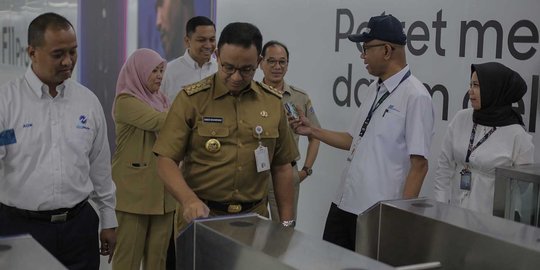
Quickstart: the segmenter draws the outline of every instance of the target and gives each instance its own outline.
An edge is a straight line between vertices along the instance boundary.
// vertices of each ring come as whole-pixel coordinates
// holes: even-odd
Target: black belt
[[[203,199],[203,202],[211,209],[217,210],[223,212],[234,214],[246,212],[250,210],[259,204],[262,200],[255,201],[251,202],[218,202],[214,201],[206,200]]]
[[[8,212],[30,219],[45,221],[53,223],[58,223],[65,222],[71,219],[77,215],[87,203],[87,199],[86,199],[71,208],[62,208],[54,210],[35,211],[20,209],[0,203],[0,207],[5,208]]]
[[[291,164],[292,168],[293,167],[297,165],[297,162],[296,161],[292,161]]]

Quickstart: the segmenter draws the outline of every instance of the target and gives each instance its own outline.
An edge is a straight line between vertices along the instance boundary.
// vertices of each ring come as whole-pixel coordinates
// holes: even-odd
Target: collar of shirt
[[[209,62],[204,63],[202,67],[200,67],[198,63],[193,59],[189,53],[189,48],[185,51],[183,60],[184,59],[188,65],[189,66],[194,68],[195,70],[204,68],[209,69],[210,67],[213,63],[214,54],[212,54],[212,55]]]
[[[380,84],[381,90],[385,88],[391,93],[395,90],[400,83],[402,79],[409,70],[409,66],[407,64],[403,69],[389,78],[387,80],[383,81],[381,85]]]
[[[32,69],[30,65],[27,69],[25,76],[30,88],[38,97],[42,98],[45,93],[48,96],[50,96],[48,92],[49,92],[49,87],[40,80],[37,76]],[[65,80],[62,84],[58,85],[56,90],[58,91],[60,97],[64,97],[65,84]]]
[[[218,74],[214,74],[214,82],[213,86],[214,88],[213,99],[217,99],[223,96],[230,94],[230,91],[225,85],[219,77]],[[250,87],[241,91],[241,95],[249,91],[255,91],[257,88],[256,82],[252,80],[250,84]]]
[[[289,85],[284,81],[283,86],[283,95],[285,95],[286,94],[290,96],[291,94],[292,96],[292,91],[293,91]]]

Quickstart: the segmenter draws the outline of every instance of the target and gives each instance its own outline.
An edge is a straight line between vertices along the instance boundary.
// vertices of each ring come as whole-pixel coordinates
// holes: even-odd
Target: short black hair
[[[49,12],[40,15],[33,20],[30,24],[28,28],[28,45],[34,47],[38,47],[43,45],[44,41],[44,34],[47,29],[51,27],[55,29],[61,29],[63,30],[71,28],[74,29],[73,25],[64,17],[60,15],[55,13]]]
[[[196,27],[201,26],[212,26],[215,30],[215,25],[212,20],[204,16],[196,16],[192,18],[186,23],[186,36],[190,36],[196,31]]]
[[[262,40],[262,35],[258,28],[254,25],[249,23],[241,22],[235,22],[228,24],[222,31],[218,43],[218,51],[225,44],[239,45],[245,48],[249,48],[251,45],[255,45],[256,48],[259,55],[261,54]]]
[[[263,46],[261,54],[262,54],[262,57],[265,57],[266,53],[266,51],[269,47],[274,46],[278,46],[282,47],[285,51],[287,56],[287,60],[289,60],[289,53],[288,49],[286,45],[280,42],[275,40],[270,40],[272,41],[269,41]]]

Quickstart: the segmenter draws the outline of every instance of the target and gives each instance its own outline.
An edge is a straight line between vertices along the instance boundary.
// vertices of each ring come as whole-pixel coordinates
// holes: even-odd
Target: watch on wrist
[[[287,227],[295,227],[296,223],[296,221],[294,220],[285,220],[287,221],[282,221],[281,224],[282,226]]]
[[[305,166],[302,168],[302,171],[305,171],[307,176],[310,176],[313,172],[312,168],[309,168]]]

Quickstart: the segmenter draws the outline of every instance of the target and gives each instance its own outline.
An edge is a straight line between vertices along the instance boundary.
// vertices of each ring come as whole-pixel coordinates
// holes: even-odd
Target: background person
[[[157,175],[156,158],[151,150],[164,123],[169,105],[167,97],[159,91],[166,63],[155,51],[148,49],[137,49],[127,60],[120,72],[118,79],[113,114],[116,126],[116,150],[113,157],[112,166],[112,175],[117,187],[116,196],[117,200],[116,213],[119,224],[117,231],[118,239],[116,252],[113,262],[113,269],[130,269],[139,270],[142,262],[142,269],[165,269],[166,252],[172,229],[173,212],[175,208],[174,200],[167,191]]]
[[[441,153],[438,160],[438,167],[435,178],[434,189],[435,199],[475,211],[492,215],[494,194],[495,168],[499,166],[508,166],[532,163],[534,156],[534,146],[532,142],[532,136],[526,132],[521,115],[512,108],[512,104],[519,101],[526,93],[527,87],[525,82],[518,73],[499,63],[471,64],[471,79],[468,93],[472,108],[465,109],[458,112],[450,123],[443,141]]]
[[[319,123],[310,99],[306,92],[295,86],[290,85],[285,82],[284,77],[287,73],[289,60],[289,53],[288,49],[284,44],[277,41],[269,41],[262,47],[262,60],[260,64],[260,68],[264,73],[263,83],[274,87],[277,91],[283,95],[282,103],[290,102],[303,111],[313,126],[320,127]],[[293,176],[295,192],[294,211],[296,220],[299,191],[299,184],[312,174],[312,168],[318,153],[320,141],[308,136],[308,145],[304,165],[301,170],[298,170],[297,162],[300,158],[300,156],[290,164],[293,166]],[[279,221],[278,209],[274,194],[272,182],[270,180],[269,187],[269,193],[268,200],[272,219]],[[299,135],[293,134],[298,148]]]
[[[33,19],[28,28],[28,53],[31,63],[24,76],[0,87],[0,193],[0,236],[28,233],[64,265],[69,269],[98,269],[100,263],[99,254],[108,256],[111,261],[116,242],[115,229],[117,222],[114,211],[115,203],[115,186],[111,178],[110,152],[107,137],[107,128],[103,110],[96,96],[88,89],[70,78],[77,60],[77,41],[74,28],[66,18],[54,13],[44,13]],[[89,203],[88,198],[97,204],[99,216]],[[99,234],[100,246],[98,241],[99,226],[102,230]]]
[[[217,63],[213,56],[216,46],[216,36],[215,25],[209,18],[202,16],[197,16],[190,19],[186,25],[186,36],[183,38],[187,48],[183,56],[177,58],[168,63],[164,79],[161,88],[169,98],[172,102],[180,90],[187,85],[201,80],[213,74],[217,71]]]

